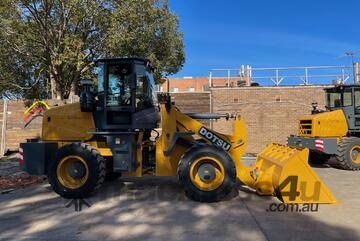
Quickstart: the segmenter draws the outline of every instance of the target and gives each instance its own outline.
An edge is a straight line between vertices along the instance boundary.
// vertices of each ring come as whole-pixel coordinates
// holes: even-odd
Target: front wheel
[[[346,170],[360,170],[360,138],[356,137],[347,137],[341,139],[338,146],[338,152],[336,156],[338,166],[339,164],[341,168],[342,168]]]
[[[203,202],[214,202],[219,201],[226,197],[232,190],[236,182],[236,171],[234,163],[230,156],[227,153],[220,149],[209,145],[200,145],[189,148],[188,150],[179,161],[178,172],[179,179],[183,186],[186,194],[192,200]]]
[[[106,167],[105,160],[96,149],[87,144],[81,143],[72,143],[65,146],[58,150],[55,160],[51,161],[48,168],[48,179],[54,191],[64,198],[84,198],[89,196],[94,191],[100,187],[104,181],[106,172]]]

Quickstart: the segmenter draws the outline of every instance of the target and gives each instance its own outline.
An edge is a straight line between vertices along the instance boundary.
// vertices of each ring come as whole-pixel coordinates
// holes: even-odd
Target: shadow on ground
[[[141,179],[128,178],[105,184],[105,186],[89,199],[93,206],[80,212],[74,212],[73,208],[64,208],[65,201],[51,191],[48,185],[41,185],[7,194],[0,195],[0,240],[178,240],[182,241],[195,240],[318,240],[360,240],[359,230],[348,227],[343,222],[337,225],[329,224],[326,219],[328,210],[340,211],[328,206],[323,211],[319,206],[319,213],[301,213],[267,212],[267,207],[276,200],[268,197],[259,197],[249,191],[245,193],[240,185],[230,199],[219,203],[199,203],[188,200],[184,195],[181,187],[175,178],[146,177]]]

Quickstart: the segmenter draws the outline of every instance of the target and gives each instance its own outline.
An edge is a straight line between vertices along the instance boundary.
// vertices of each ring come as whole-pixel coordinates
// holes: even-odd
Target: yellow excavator
[[[141,177],[145,175],[168,176],[178,176],[187,196],[193,200],[203,202],[213,202],[222,200],[233,190],[237,179],[261,195],[274,195],[286,203],[333,203],[337,200],[307,163],[308,149],[299,149],[278,144],[270,144],[259,154],[253,166],[247,166],[240,162],[246,147],[246,133],[244,119],[238,114],[194,113],[182,113],[172,102],[169,93],[156,94],[153,73],[154,68],[148,60],[140,58],[114,58],[96,60],[98,73],[97,90],[95,91],[91,81],[81,81],[82,89],[79,103],[70,104],[49,109],[44,113],[41,138],[29,140],[20,144],[21,161],[20,166],[31,175],[47,175],[53,190],[64,198],[85,198],[99,188],[105,179],[115,179],[121,175]],[[234,123],[234,131],[232,135],[223,134],[209,128],[199,120],[220,118],[232,119]]]

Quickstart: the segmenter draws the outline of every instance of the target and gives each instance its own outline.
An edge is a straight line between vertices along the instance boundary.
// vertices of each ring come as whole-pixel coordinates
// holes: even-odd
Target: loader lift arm
[[[286,203],[335,203],[336,199],[317,175],[307,163],[308,153],[308,149],[302,150],[278,144],[270,144],[258,155],[254,165],[249,167],[243,164],[241,160],[246,148],[246,129],[244,119],[239,115],[234,115],[234,131],[232,135],[225,135],[210,129],[200,122],[181,112],[172,104],[170,108],[161,107],[162,119],[162,127],[163,133],[157,144],[157,162],[159,167],[163,166],[163,163],[172,163],[172,159],[177,159],[181,156],[178,152],[176,143],[179,137],[187,138],[194,143],[196,142],[192,135],[196,135],[208,143],[216,146],[230,155],[235,165],[237,178],[243,183],[256,191],[259,195],[273,195],[278,197],[282,201]],[[163,175],[161,167],[157,175]]]

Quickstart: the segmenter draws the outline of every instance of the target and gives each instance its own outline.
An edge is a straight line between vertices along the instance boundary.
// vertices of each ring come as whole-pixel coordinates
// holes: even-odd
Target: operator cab
[[[360,129],[360,85],[342,85],[324,89],[326,94],[326,106],[327,110],[331,111],[341,109],[343,111],[348,123],[349,129]]]
[[[353,105],[352,104],[352,93],[353,89],[349,86],[345,86],[341,85],[342,86],[338,86],[331,88],[327,88],[325,89],[326,95],[326,107],[331,110]]]
[[[103,130],[117,130],[140,129],[152,129],[157,127],[159,116],[159,109],[157,105],[157,99],[155,91],[155,82],[153,76],[154,69],[148,60],[140,58],[114,58],[110,59],[101,59],[96,61],[97,66],[98,84],[97,89],[98,103],[95,113],[96,115],[95,120],[100,123],[95,126],[101,126]],[[102,119],[100,115],[104,117]]]
[[[360,86],[356,85],[341,85],[334,87],[325,89],[326,95],[326,105],[327,109],[332,110],[341,108],[355,105],[356,108],[357,106],[360,112]]]
[[[155,90],[155,82],[153,76],[154,69],[148,60],[140,58],[114,58],[110,59],[100,59],[96,61],[98,81],[97,88],[97,92],[92,91],[92,86],[88,82],[84,81],[82,93],[80,95],[80,107],[82,112],[92,112],[96,130],[93,134],[96,140],[105,140],[112,153],[113,171],[118,172],[126,171],[129,172],[135,171],[139,167],[138,150],[142,150],[145,153],[155,153],[147,147],[138,148],[138,141],[149,140],[152,130],[158,127],[160,120],[160,111]],[[142,157],[142,165],[146,166],[150,159],[150,154]]]

